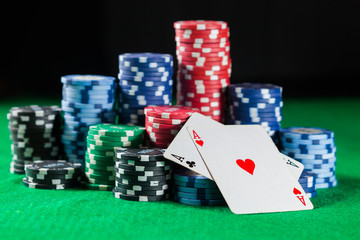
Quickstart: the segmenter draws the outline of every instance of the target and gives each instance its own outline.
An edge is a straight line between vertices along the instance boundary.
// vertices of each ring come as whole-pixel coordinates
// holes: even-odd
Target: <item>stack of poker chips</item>
[[[310,171],[314,173],[316,189],[333,187],[337,185],[337,180],[335,175],[336,161],[336,147],[334,141],[334,132],[326,129],[321,128],[299,127],[290,127],[280,129],[280,135],[281,151],[282,153],[299,161],[304,165],[304,170]]]
[[[26,187],[30,188],[41,189],[53,189],[57,190],[70,188],[78,186],[81,178],[81,164],[77,163],[73,163],[67,162],[63,160],[59,160],[55,161],[35,161],[31,164],[25,166],[26,175],[23,179],[23,183]]]
[[[206,206],[225,205],[225,201],[222,195],[215,182],[209,179],[190,170],[184,169],[180,169],[173,175],[174,181],[174,185],[173,192],[174,200],[180,203],[191,205]]]
[[[85,157],[85,175],[87,181],[83,183],[83,186],[88,189],[97,190],[112,190],[114,186],[115,180],[114,164],[115,162],[115,153],[114,149],[118,147],[129,148],[137,148],[142,145],[145,130],[143,127],[112,124],[98,124],[89,127],[87,139],[87,151]]]
[[[278,139],[278,132],[280,128],[280,122],[282,119],[281,109],[283,104],[282,99],[282,87],[273,84],[251,83],[240,83],[236,84],[229,84],[228,90],[229,116],[227,120],[227,124],[258,124],[263,126],[276,144]]]
[[[309,198],[315,197],[317,194],[316,188],[315,185],[315,177],[314,179],[315,174],[309,171],[303,171],[299,179],[299,182],[306,194]]]
[[[11,108],[7,116],[9,123],[10,138],[12,142],[11,147],[12,156],[13,156],[10,168],[11,173],[25,174],[24,166],[34,160],[55,160],[61,158],[63,154],[62,149],[62,145],[60,141],[61,125],[61,109],[57,106],[44,106],[30,105],[32,106],[15,107]]]
[[[95,75],[67,75],[60,78],[63,85],[63,98],[61,102],[64,120],[62,139],[66,156],[68,161],[82,163],[84,167],[84,158],[86,150],[86,137],[89,125],[92,125],[102,123],[114,123],[116,115],[114,110],[115,96],[115,91],[117,84],[114,77]]]
[[[145,122],[145,118],[143,108],[149,105],[167,105],[171,104],[172,94],[172,88],[173,82],[172,78],[173,72],[173,63],[172,56],[168,54],[152,53],[127,53],[119,55],[119,75],[118,75],[120,86],[120,112],[121,114],[119,118],[121,123],[144,126]]]
[[[130,149],[118,148],[116,151],[116,161],[115,165],[116,177],[116,185],[113,191],[114,197],[125,200],[134,201],[158,201],[168,199],[168,194],[169,182],[171,178],[171,172],[170,165],[167,164],[167,160],[163,157],[164,149],[150,148],[149,149],[143,148]]]
[[[217,121],[224,122],[225,116],[226,100],[225,96],[226,92],[226,87],[230,84],[231,64],[230,53],[229,30],[227,23],[220,21],[211,21],[195,20],[193,21],[176,21],[174,25],[176,36],[176,51],[178,63],[177,86],[177,94],[178,104],[191,107],[198,108],[202,114],[208,116]]]
[[[163,148],[167,148],[176,135],[180,130],[192,113],[197,112],[199,110],[188,107],[180,106],[149,106],[144,109],[146,117],[145,124],[146,131],[147,131],[150,143],[150,146],[154,147]]]

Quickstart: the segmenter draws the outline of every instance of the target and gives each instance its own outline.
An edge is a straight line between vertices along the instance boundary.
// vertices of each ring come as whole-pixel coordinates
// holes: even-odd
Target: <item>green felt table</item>
[[[46,190],[28,189],[21,184],[22,176],[8,173],[11,159],[10,144],[6,115],[10,107],[23,105],[38,104],[43,105],[60,104],[60,100],[25,98],[15,98],[0,101],[0,134],[1,138],[0,157],[0,239],[88,239],[253,239],[360,239],[360,233],[360,107],[360,98],[314,98],[284,99],[282,126],[310,126],[327,128],[335,132],[335,142],[337,146],[337,164],[336,175],[338,179],[338,187],[318,190],[318,195],[312,199],[315,209],[308,211],[246,215],[234,215],[226,206],[216,207],[199,207],[184,205],[170,201],[156,202],[133,202],[116,199],[111,192],[94,191],[77,189],[71,190]]]

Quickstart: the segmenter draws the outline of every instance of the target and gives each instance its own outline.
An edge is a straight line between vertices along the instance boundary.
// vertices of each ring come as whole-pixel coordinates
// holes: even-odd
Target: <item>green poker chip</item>
[[[129,142],[139,140],[141,139],[142,141],[142,135],[138,136],[131,137],[129,136],[120,136],[116,137],[112,136],[107,136],[97,135],[89,133],[88,136],[89,139],[96,141],[100,141],[117,142]]]
[[[115,171],[114,173],[114,169],[111,171],[103,170],[93,169],[85,167],[85,173],[90,174],[95,174],[100,175],[106,177],[106,176],[110,176],[114,175]]]
[[[92,149],[88,149],[88,153],[91,154],[102,156],[110,156],[115,157],[115,151],[101,151]]]
[[[143,135],[145,131],[144,127],[137,126],[133,126],[117,124],[98,124],[89,127],[89,134],[93,134],[103,136],[107,136],[120,137],[125,136],[123,137],[141,136]]]
[[[143,140],[142,139],[140,140],[138,139],[133,141],[123,142],[114,142],[98,140],[94,140],[89,138],[89,135],[87,138],[87,143],[90,144],[97,146],[108,147],[137,147],[142,144]]]
[[[106,161],[96,160],[92,160],[85,156],[85,161],[86,163],[96,165],[94,164],[101,166],[114,166],[114,161]]]
[[[115,176],[114,174],[110,175],[96,174],[95,173],[93,174],[85,172],[85,176],[90,179],[96,179],[100,180],[113,181],[115,180]]]
[[[90,154],[86,152],[85,155],[85,156],[91,160],[95,160],[109,162],[114,162],[116,158],[111,156],[104,156],[92,154]]]
[[[84,188],[89,190],[93,190],[108,191],[112,191],[112,190],[114,187],[114,185],[101,184],[97,184],[93,183],[82,182],[81,185]]]

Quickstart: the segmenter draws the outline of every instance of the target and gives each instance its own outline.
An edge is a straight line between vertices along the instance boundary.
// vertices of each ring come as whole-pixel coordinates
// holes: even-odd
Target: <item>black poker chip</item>
[[[67,189],[73,187],[73,185],[71,184],[54,184],[56,185],[50,184],[44,184],[36,183],[29,181],[25,176],[22,180],[24,185],[29,188],[40,189],[51,189],[58,190]]]
[[[160,196],[165,195],[169,193],[169,190],[147,190],[139,191],[126,189],[118,187],[115,187],[114,190],[115,191],[123,194],[137,196]]]
[[[160,148],[117,148],[116,151],[116,158],[118,159],[129,160],[133,160],[141,162],[147,162],[152,161],[165,160],[164,159],[163,155],[165,150]]]
[[[52,175],[61,174],[71,174],[75,172],[80,170],[82,165],[80,163],[76,163],[68,162],[64,160],[60,160],[56,161],[35,161],[30,165],[26,165],[26,171],[31,172],[37,174],[41,174],[45,175],[50,174],[48,175],[54,174]]]
[[[113,190],[113,194],[115,198],[131,201],[141,201],[146,202],[159,201],[168,199],[169,195],[168,194],[157,196],[139,196],[129,195],[118,192],[114,189]]]
[[[165,190],[169,189],[169,185],[165,182],[165,184],[156,186],[152,186],[134,185],[123,184],[119,182],[116,182],[115,186],[124,189],[138,191],[148,191],[161,190]]]
[[[133,165],[125,164],[121,162],[115,162],[115,166],[120,169],[122,169],[130,171],[137,171],[141,172],[146,171],[163,171],[168,170],[171,168],[170,165],[160,166],[154,166],[156,167],[149,166],[145,166]]]

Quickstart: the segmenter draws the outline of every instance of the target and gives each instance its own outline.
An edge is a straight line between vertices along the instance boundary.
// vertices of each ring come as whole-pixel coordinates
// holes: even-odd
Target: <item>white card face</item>
[[[275,145],[263,127],[256,125],[238,125],[209,127],[204,124],[196,127],[188,126],[187,130],[212,176],[226,201],[231,211],[236,214],[246,214],[272,212],[292,211],[313,209],[313,205],[298,182],[291,173],[286,165]]]
[[[203,161],[200,155],[187,131],[187,126],[193,126],[191,127],[202,126],[206,126],[210,128],[218,126],[222,126],[226,127],[231,125],[224,125],[205,116],[199,113],[193,113],[191,117],[187,121],[171,143],[164,153],[164,157],[184,167],[194,171],[210,179],[212,179],[211,175]],[[283,154],[283,159],[296,179],[300,179],[299,178],[304,168],[303,164],[302,164],[287,156]]]

